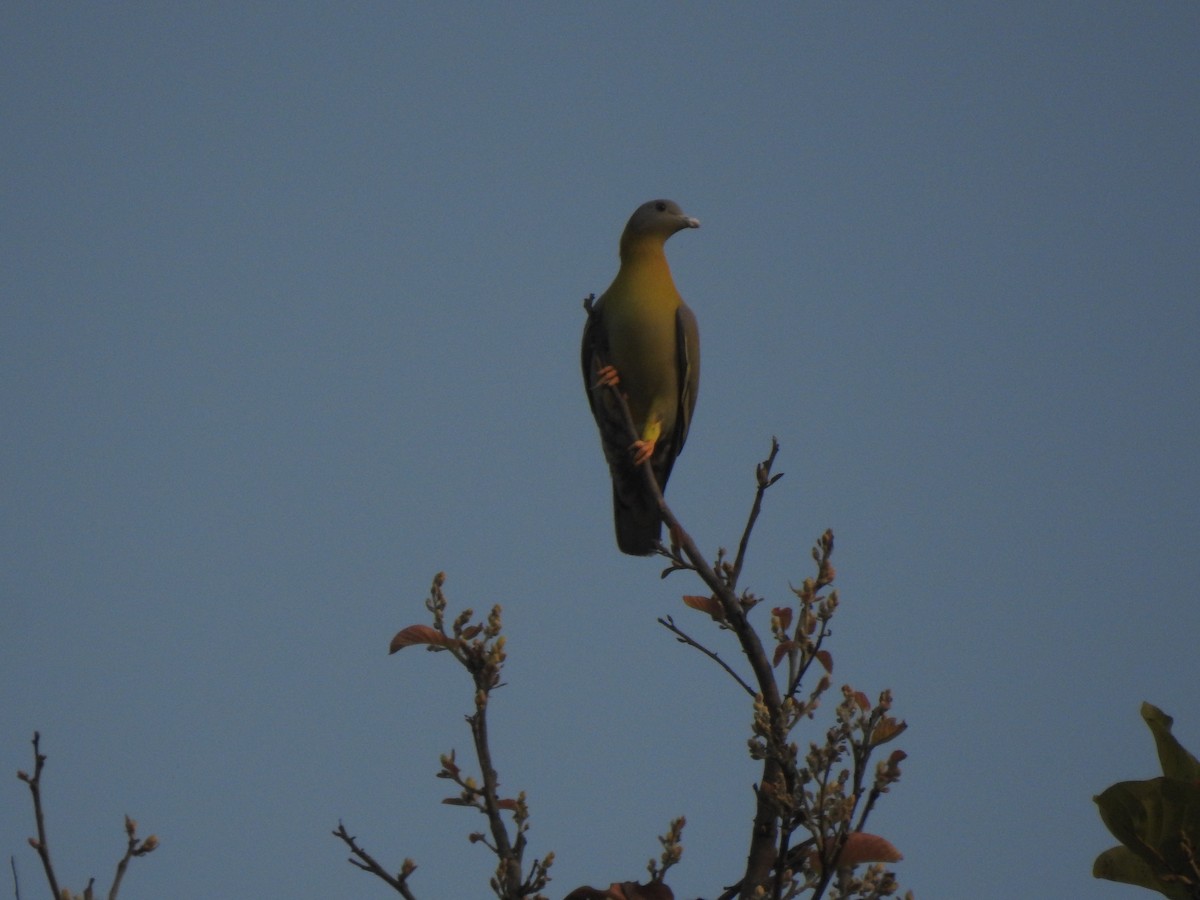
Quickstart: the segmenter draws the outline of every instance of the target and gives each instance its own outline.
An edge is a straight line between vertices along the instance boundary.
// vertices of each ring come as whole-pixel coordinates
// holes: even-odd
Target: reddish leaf
[[[777,666],[788,653],[798,647],[797,642],[788,641],[786,642],[781,642],[777,645],[773,655],[773,666]]]
[[[673,893],[665,884],[653,882],[645,885],[634,882],[612,883],[604,896],[613,900],[673,900]]]
[[[445,635],[428,625],[417,624],[406,627],[396,634],[390,643],[389,654],[394,653],[406,647],[419,644],[425,644],[437,646],[446,646],[449,640]]]
[[[508,798],[510,799],[501,799],[497,801],[497,807],[500,809],[514,811],[517,809],[517,801],[514,799]]]
[[[448,798],[444,798],[441,802],[446,805],[450,805],[468,807],[473,805],[470,801],[457,797],[450,797]]]
[[[827,673],[831,674],[833,670],[833,659],[830,652],[824,649],[816,651],[815,656]]]
[[[855,866],[863,863],[884,862],[896,862],[903,858],[897,849],[885,839],[876,835],[860,832],[854,832],[848,835],[839,860],[840,866]]]
[[[793,612],[790,607],[778,607],[772,609],[772,613],[779,621],[781,629],[785,632],[789,630],[792,622]]]
[[[674,900],[674,896],[669,887],[661,883],[652,883],[644,885],[635,882],[611,883],[608,889],[603,891],[589,886],[582,886],[570,892],[563,900]]]
[[[706,613],[715,620],[720,621],[724,621],[724,613],[719,601],[715,597],[709,596],[686,595],[682,597],[684,604],[692,608]]]
[[[870,737],[871,746],[879,746],[893,739],[906,730],[907,726],[905,722],[887,716],[877,723]]]
[[[865,712],[871,710],[871,703],[868,697],[861,691],[856,691],[854,694],[854,699],[858,706]]]

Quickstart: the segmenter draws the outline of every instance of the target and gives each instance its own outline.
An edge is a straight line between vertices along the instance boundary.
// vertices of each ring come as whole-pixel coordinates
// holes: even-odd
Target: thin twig
[[[45,873],[54,897],[59,898],[61,894],[48,847],[40,786],[40,779],[47,757],[40,753],[40,733],[35,730],[32,741],[35,757],[35,768],[33,776],[23,778],[29,786],[32,794],[38,835],[35,847],[41,860]]]
[[[727,663],[715,652],[696,641],[676,626],[671,615],[656,620],[662,625],[676,635],[679,641],[693,647],[708,656],[725,669],[732,678],[753,698],[756,694],[755,690]]]
[[[751,532],[761,511],[763,497],[767,489],[782,477],[782,473],[771,477],[770,471],[780,448],[777,438],[772,437],[770,452],[766,460],[760,463],[756,469],[757,486],[756,495],[742,535],[730,578],[731,587],[735,589],[744,564]]]
[[[137,853],[139,843],[136,834],[136,824],[126,815],[125,826],[127,837],[127,846],[126,851],[117,866],[113,882],[108,895],[108,900],[116,900],[118,892],[129,862]]]
[[[407,876],[417,867],[408,865],[408,860],[399,876],[394,876],[380,865],[370,854],[358,845],[355,837],[350,835],[346,830],[343,823],[339,821],[338,827],[332,834],[342,840],[350,849],[354,856],[347,861],[361,869],[372,873],[388,884],[408,900],[416,900],[414,896],[406,885]]]

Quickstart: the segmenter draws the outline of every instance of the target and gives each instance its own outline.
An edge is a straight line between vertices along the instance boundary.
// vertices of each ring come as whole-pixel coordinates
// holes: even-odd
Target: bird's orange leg
[[[641,440],[636,441],[630,446],[630,450],[633,454],[633,466],[640,466],[651,458],[656,447],[657,439]]]
[[[616,368],[610,365],[604,365],[597,370],[596,375],[596,383],[592,386],[596,388],[603,387],[616,387],[619,383],[619,376]]]
[[[662,432],[662,424],[661,419],[654,417],[649,420],[642,431],[641,438],[633,442],[630,447],[630,451],[633,455],[633,466],[639,466],[651,459]]]

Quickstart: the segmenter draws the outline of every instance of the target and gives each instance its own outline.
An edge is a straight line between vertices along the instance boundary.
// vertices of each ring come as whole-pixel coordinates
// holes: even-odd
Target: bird
[[[629,219],[619,240],[619,269],[610,286],[590,308],[581,346],[583,379],[612,479],[613,513],[618,548],[627,555],[651,556],[660,546],[661,518],[656,500],[639,468],[648,459],[660,490],[665,490],[674,462],[686,442],[699,388],[700,348],[697,320],[678,292],[664,252],[665,242],[675,233],[701,225],[672,201],[660,198],[640,205]],[[615,386],[625,396],[638,438],[631,443],[629,429],[611,387]]]

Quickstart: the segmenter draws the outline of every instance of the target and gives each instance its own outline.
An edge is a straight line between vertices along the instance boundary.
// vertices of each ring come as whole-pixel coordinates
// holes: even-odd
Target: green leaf
[[[1171,733],[1173,718],[1158,708],[1147,702],[1143,702],[1140,712],[1154,736],[1163,773],[1166,777],[1200,784],[1200,761],[1182,746]]]
[[[1113,785],[1095,798],[1102,819],[1113,835],[1130,851],[1144,862],[1159,881],[1169,880],[1171,876],[1196,877],[1184,848],[1185,841],[1193,847],[1200,846],[1200,785],[1163,777],[1150,780],[1121,782]]]
[[[1192,900],[1192,895],[1186,887],[1177,883],[1168,883],[1160,880],[1151,866],[1139,856],[1123,845],[1108,850],[1098,856],[1093,866],[1093,877],[1142,887],[1157,891],[1172,900]]]

